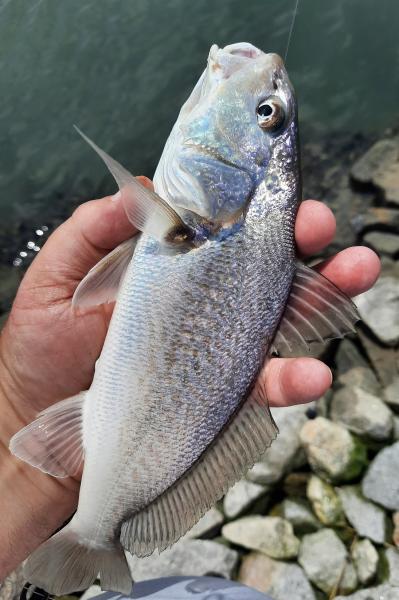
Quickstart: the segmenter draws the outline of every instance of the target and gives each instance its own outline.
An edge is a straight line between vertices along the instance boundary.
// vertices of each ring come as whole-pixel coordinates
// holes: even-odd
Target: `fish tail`
[[[133,582],[124,551],[118,539],[111,542],[106,546],[95,546],[83,538],[74,530],[72,522],[53,536],[32,553],[24,565],[24,574],[28,581],[54,595],[65,595],[77,591],[85,590],[100,576],[101,586],[103,590],[119,592],[126,595],[130,594]]]

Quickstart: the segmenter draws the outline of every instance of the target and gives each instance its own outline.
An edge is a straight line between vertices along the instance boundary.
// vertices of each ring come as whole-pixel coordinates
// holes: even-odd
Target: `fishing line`
[[[296,0],[295,6],[293,14],[290,28],[287,43],[286,49],[284,57],[284,62],[286,62],[289,48],[293,31],[296,18],[298,10],[299,0]]]

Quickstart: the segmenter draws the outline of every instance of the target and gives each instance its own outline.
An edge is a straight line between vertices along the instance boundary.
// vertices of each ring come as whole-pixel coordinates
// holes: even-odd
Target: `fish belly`
[[[208,242],[202,247],[185,254],[163,255],[155,243],[143,236],[122,284],[106,340],[84,410],[85,463],[78,510],[76,517],[88,538],[96,541],[118,534],[123,521],[146,506],[186,472],[215,438],[245,398],[264,360],[286,302],[294,271],[294,250],[291,225],[283,220],[277,223],[275,214],[268,225],[266,217],[262,222],[263,228],[246,226],[222,242]]]

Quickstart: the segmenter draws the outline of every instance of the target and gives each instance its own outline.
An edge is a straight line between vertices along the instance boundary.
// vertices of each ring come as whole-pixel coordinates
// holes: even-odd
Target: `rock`
[[[399,210],[379,207],[371,207],[365,212],[352,216],[351,223],[353,228],[358,234],[367,227],[374,227],[382,225],[385,226],[387,225],[394,228],[399,228]]]
[[[399,441],[399,416],[394,416],[393,421],[393,437],[394,441]]]
[[[271,484],[277,481],[294,466],[297,468],[306,462],[305,456],[301,453],[301,447],[299,437],[299,432],[302,426],[307,420],[306,412],[309,408],[309,404],[281,408],[277,409],[272,409],[272,413],[280,432],[276,439],[260,461],[247,473],[247,479],[255,483],[262,484]],[[316,405],[313,402],[311,406]]]
[[[387,584],[382,585],[357,591],[353,594],[344,596],[336,596],[334,600],[399,600],[399,588],[393,587]]]
[[[226,524],[222,529],[222,533],[223,537],[234,544],[238,545],[251,550],[257,550],[262,552],[273,558],[280,558],[284,559],[293,558],[297,556],[299,545],[299,541],[294,534],[292,525],[287,521],[279,517],[274,517],[248,516]]]
[[[223,514],[217,509],[214,507],[207,511],[203,516],[187,533],[184,538],[198,538],[208,536],[215,533],[219,530],[222,525],[224,521]]]
[[[185,576],[189,575],[196,576],[215,575],[231,579],[239,559],[238,553],[222,544],[207,540],[180,540],[175,545],[159,554],[153,554],[148,557],[140,558],[127,554],[128,561],[132,574],[133,580],[138,581],[169,576]]]
[[[396,141],[391,139],[383,139],[378,141],[362,156],[353,165],[350,172],[352,177],[357,181],[361,183],[373,183],[375,175],[385,170],[385,168],[395,162],[398,156],[398,149]]]
[[[19,600],[24,597],[23,591],[24,586],[26,582],[26,579],[23,572],[23,564],[21,564],[13,571],[6,576],[0,582],[0,600]],[[28,594],[24,596],[28,598]]]
[[[399,376],[396,376],[390,385],[385,388],[384,393],[384,397],[387,403],[393,407],[399,409]]]
[[[358,366],[360,367],[354,367],[343,373],[338,375],[338,381],[341,385],[349,387],[358,387],[378,396],[381,391],[381,387],[373,371],[369,368]]]
[[[305,535],[302,540],[299,552],[298,561],[305,571],[309,579],[320,589],[328,595],[338,586],[345,593],[356,586],[356,577],[354,571],[353,566],[348,563],[348,558],[347,551],[343,543],[332,529],[323,529],[316,533]]]
[[[306,492],[310,474],[306,472],[295,472],[287,475],[284,480],[283,485],[283,490],[285,495],[290,496],[298,497],[302,497],[306,498],[307,493]]]
[[[388,532],[388,522],[384,510],[363,497],[360,486],[354,485],[352,486],[345,486],[341,488],[337,488],[343,507],[345,514],[348,520],[360,536],[369,538],[377,543],[382,544],[386,541]]]
[[[399,546],[399,512],[395,512],[392,517],[394,528],[392,538],[394,543],[398,548]]]
[[[287,498],[280,504],[281,515],[284,519],[288,520],[293,526],[295,533],[301,534],[316,531],[321,527],[319,522],[313,513],[310,505],[307,501],[301,498]]]
[[[357,306],[360,316],[381,342],[388,345],[395,345],[399,340],[399,313],[398,309],[399,291],[399,279],[391,276],[381,276],[370,290],[356,297],[354,301]]]
[[[365,390],[359,387],[344,387],[334,394],[331,404],[331,410],[330,415],[333,421],[344,424],[351,431],[359,435],[364,436],[378,441],[382,441],[390,438],[393,426],[393,420],[391,411],[381,399]]]
[[[238,578],[240,582],[263,593],[269,594],[275,600],[316,600],[315,594],[302,568],[297,565],[274,560],[263,554],[257,552],[253,552],[244,557],[240,570]]]
[[[340,343],[335,356],[335,362],[341,378],[344,373],[355,368],[362,367],[369,370],[369,365],[354,343],[349,339],[345,337]]]
[[[342,426],[323,417],[319,417],[304,424],[300,434],[300,438],[305,450],[312,469],[323,478],[331,482],[348,481],[360,474],[366,464],[367,458],[366,448],[362,442],[353,436]]]
[[[358,337],[369,358],[376,373],[383,386],[387,386],[391,384],[395,378],[399,376],[399,350],[393,348],[385,347],[378,343],[360,329],[358,331]]]
[[[399,510],[399,442],[393,443],[393,445],[386,447],[379,452],[371,463],[362,483],[362,491],[364,496],[391,510]]]
[[[341,501],[334,489],[331,485],[315,475],[312,475],[309,480],[307,490],[307,494],[314,511],[321,523],[330,526],[341,526],[345,524],[345,518]]]
[[[387,548],[382,551],[383,562],[382,569],[384,574],[383,581],[390,584],[392,586],[399,586],[399,550],[394,548]]]
[[[79,600],[89,600],[94,597],[97,596],[102,593],[102,590],[100,585],[93,585],[87,589],[82,595]]]
[[[363,241],[369,246],[378,252],[384,254],[393,255],[399,252],[399,236],[388,232],[372,231],[364,235]]]
[[[351,554],[358,578],[361,584],[368,584],[374,577],[376,575],[379,557],[377,551],[369,539],[355,541],[351,548]]]
[[[223,504],[224,513],[228,519],[233,519],[240,515],[250,507],[257,500],[266,495],[268,489],[264,486],[244,480],[240,480],[226,493]]]

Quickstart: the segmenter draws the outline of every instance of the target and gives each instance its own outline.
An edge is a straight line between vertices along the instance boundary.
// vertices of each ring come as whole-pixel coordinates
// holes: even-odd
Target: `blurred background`
[[[399,48],[398,37],[399,5],[397,0],[335,0],[331,2],[300,0],[286,63],[298,96],[305,197],[320,198],[331,206],[338,220],[337,240],[327,249],[325,255],[357,242],[373,247],[383,259],[383,274],[375,289],[357,300],[363,320],[358,338],[331,345],[323,354],[335,373],[335,389],[317,405],[291,409],[275,415],[282,434],[268,455],[191,536],[184,547],[147,561],[133,561],[136,579],[169,574],[213,574],[234,577],[270,593],[278,600],[322,600],[364,588],[399,590],[399,488],[392,488],[399,471],[399,390],[398,367],[399,317],[399,160]],[[294,0],[99,0],[0,0],[0,312],[4,322],[22,274],[51,232],[81,202],[116,190],[102,163],[73,130],[74,123],[135,174],[152,175],[178,111],[203,70],[210,46],[246,41],[284,56],[295,4]],[[243,515],[267,520],[250,525],[239,523]],[[316,451],[322,443],[326,460]]]

